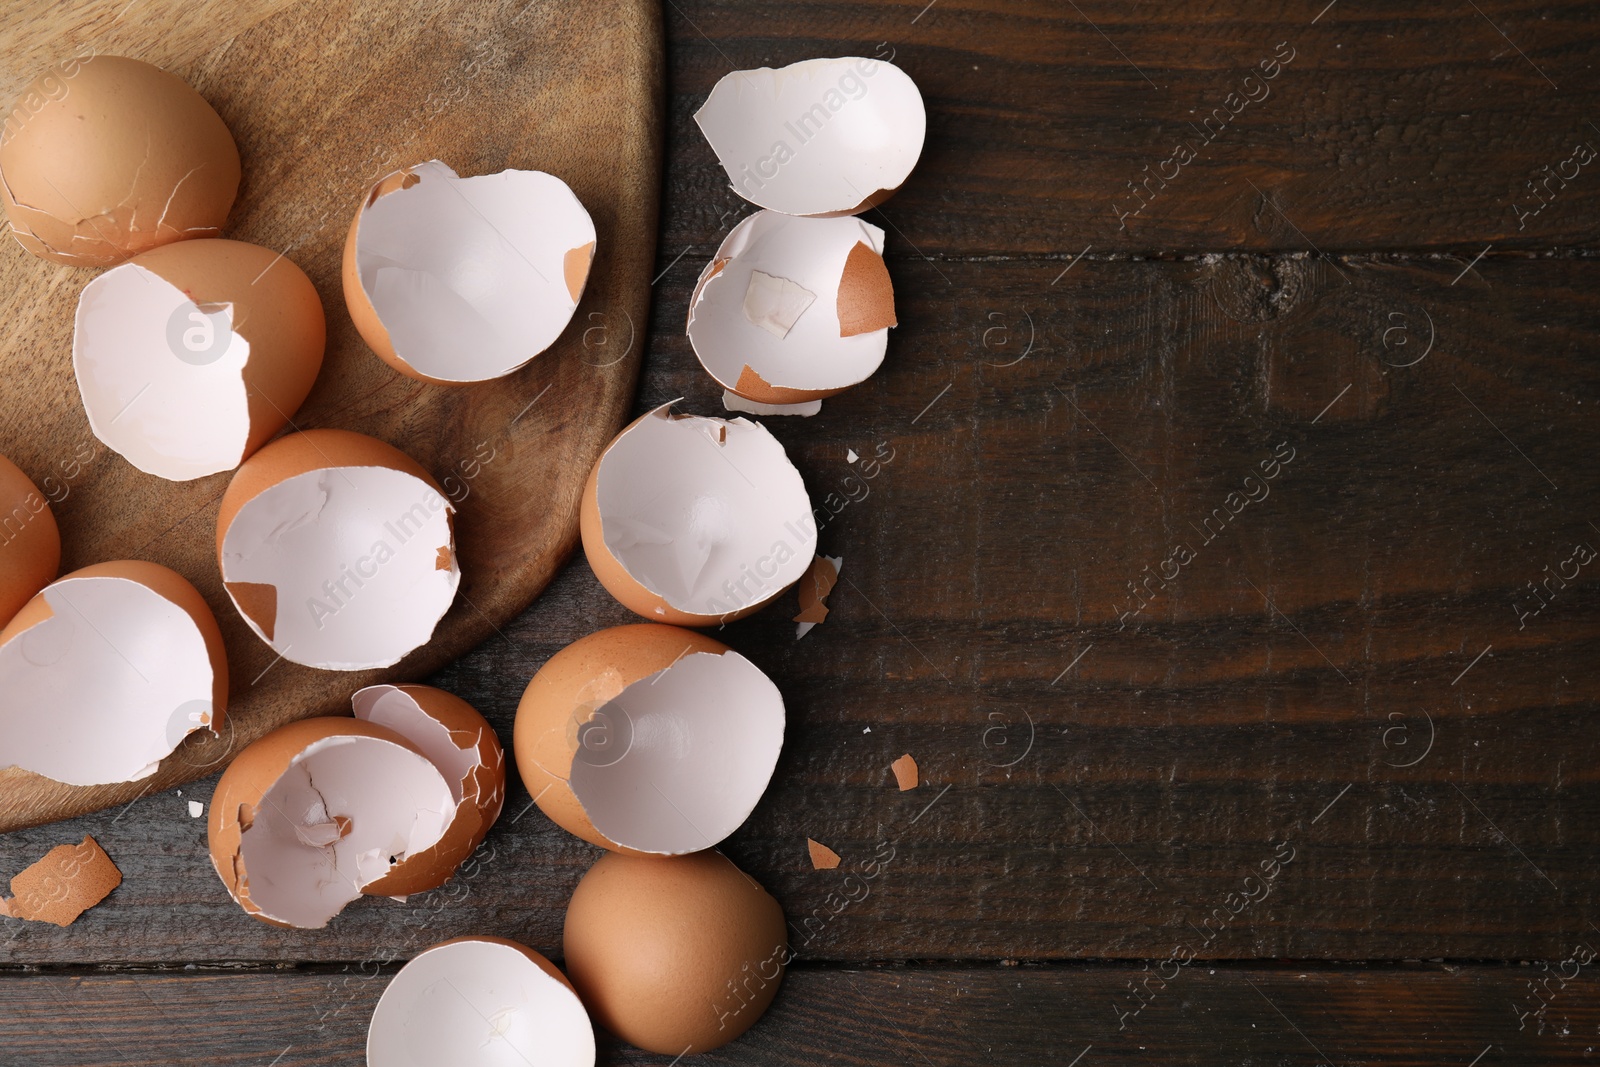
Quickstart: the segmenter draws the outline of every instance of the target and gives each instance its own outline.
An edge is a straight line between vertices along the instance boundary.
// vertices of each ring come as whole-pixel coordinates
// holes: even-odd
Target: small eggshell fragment
[[[23,471],[4,456],[0,456],[0,626],[9,621],[18,611],[56,576],[60,565],[61,548],[58,528],[48,501]]]
[[[217,622],[199,592],[176,572],[150,562],[123,561],[82,568],[45,587],[0,632],[0,767],[16,766],[70,785],[98,785],[148,778],[190,732],[217,728],[223,722],[228,692],[227,662]]]
[[[0,144],[0,196],[17,242],[35,255],[72,266],[109,267],[156,246],[193,238],[218,236],[234,201],[241,177],[239,152],[228,129],[212,107],[182,79],[147,63],[125,57],[102,55],[63,60],[31,82],[8,114]]]
[[[240,466],[222,499],[216,532],[219,564],[228,593],[252,629],[288,661],[322,669],[355,670],[392,665],[426,642],[453,600],[460,580],[451,524],[454,509],[430,474],[404,453],[374,438],[343,430],[320,429],[284,436],[261,449]]]
[[[598,579],[618,601],[646,618],[680,625],[709,626],[745,617],[771,601],[801,577],[814,554],[817,534],[809,496],[800,477],[776,439],[763,426],[740,417],[732,420],[673,414],[669,403],[643,416],[621,432],[604,451],[590,474],[582,500],[580,527],[585,554]]]
[[[814,626],[826,620],[829,610],[825,601],[834,588],[842,569],[842,558],[817,555],[798,585],[799,613],[791,620],[797,623],[796,640],[802,637]]]
[[[94,434],[140,470],[177,482],[232,469],[286,425],[309,393],[321,367],[325,343],[325,322],[318,293],[303,271],[277,251],[243,242],[210,238],[154,248],[93,279],[80,294],[75,320],[73,363],[80,394]]]
[[[694,117],[727,175],[734,192],[759,206],[797,216],[833,216],[859,213],[888,199],[910,174],[920,156],[926,132],[926,114],[922,96],[909,76],[891,63],[860,57],[810,59],[784,67],[734,71],[721,78]]]
[[[422,685],[379,685],[361,689],[351,697],[356,718],[386,726],[412,741],[442,771],[456,803],[445,833],[435,846],[401,860],[387,875],[364,888],[369,895],[409,895],[444,885],[460,864],[477,849],[502,810],[505,794],[505,754],[492,727],[476,709],[460,698],[442,690]]]
[[[594,1019],[612,1033],[642,1049],[669,1057],[718,1048],[744,1033],[772,1003],[790,956],[783,910],[766,891],[719,853],[708,851],[680,857],[636,857],[611,852],[601,857],[579,882],[567,910],[562,944],[569,977]]]
[[[103,901],[122,881],[121,872],[95,839],[87,834],[78,845],[63,844],[51,849],[46,855],[11,879],[10,886],[13,897],[8,900],[0,899],[0,914],[31,921],[46,922],[63,927],[70,925],[85,911]]]
[[[724,388],[746,400],[767,405],[796,405],[826,398],[862,382],[878,369],[886,353],[888,328],[897,324],[892,283],[882,257],[884,231],[857,218],[796,218],[768,210],[746,217],[730,232],[701,276],[690,303],[687,334],[700,363]]]
[[[347,717],[317,717],[294,722],[274,730],[245,748],[222,774],[212,798],[208,822],[209,850],[214,867],[233,898],[250,914],[273,925],[318,929],[411,856],[422,854],[440,841],[456,808],[450,787],[440,770],[413,742],[386,726]]]
[[[569,832],[608,849],[639,854],[681,854],[708,848],[732,833],[748,816],[769,783],[781,748],[785,722],[783,700],[776,687],[757,667],[725,645],[697,632],[658,624],[633,624],[602,630],[570,644],[546,662],[530,682],[519,705],[514,730],[517,763],[525,784],[543,812]]]
[[[344,249],[343,286],[352,321],[373,351],[402,374],[437,384],[459,384],[497,379],[521,368],[555,342],[572,318],[586,285],[597,241],[593,220],[562,179],[540,171],[515,170],[464,178],[437,159],[397,171],[374,184],[353,221]]]
[[[522,944],[498,937],[474,936],[451,939],[423,950],[396,973],[380,997],[368,1029],[367,1067],[416,1067],[421,1064],[461,1067],[593,1067],[596,1054],[593,1027],[571,983],[546,957]]]
[[[899,789],[904,792],[915,788],[919,785],[919,777],[918,764],[908,752],[892,762],[891,767]]]
[[[841,858],[834,850],[813,839],[807,838],[808,853],[813,868],[818,870],[835,869],[840,865]]]

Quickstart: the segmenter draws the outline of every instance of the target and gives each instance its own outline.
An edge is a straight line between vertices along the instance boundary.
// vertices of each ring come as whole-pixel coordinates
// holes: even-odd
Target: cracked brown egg
[[[226,591],[252,630],[288,661],[315,668],[346,671],[391,666],[427,641],[454,599],[460,579],[452,531],[453,508],[434,479],[416,461],[383,441],[346,430],[317,429],[284,436],[256,452],[239,467],[221,500],[217,529],[218,562]]]
[[[218,236],[236,197],[241,175],[239,154],[232,136],[214,108],[181,78],[134,58],[105,55],[64,60],[38,76],[24,90],[7,115],[0,139],[0,195],[16,241],[31,253],[56,262],[85,267],[112,266],[156,246],[191,238]]]

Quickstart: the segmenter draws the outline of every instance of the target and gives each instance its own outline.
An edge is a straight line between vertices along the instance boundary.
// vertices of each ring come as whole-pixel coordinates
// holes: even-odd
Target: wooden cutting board
[[[240,145],[245,177],[225,235],[283,251],[309,274],[322,295],[329,328],[326,364],[296,426],[349,428],[387,440],[421,461],[456,501],[461,592],[430,643],[390,670],[349,673],[319,671],[282,661],[246,627],[222,589],[214,556],[215,517],[229,474],[172,484],[141,473],[95,440],[82,410],[70,365],[75,299],[95,272],[38,261],[8,239],[0,247],[0,448],[50,495],[63,537],[63,571],[115,559],[145,559],[174,568],[199,587],[219,619],[228,649],[232,692],[223,736],[192,735],[150,780],[122,786],[73,789],[14,769],[0,772],[0,830],[45,822],[121,803],[218,771],[239,748],[285,721],[348,710],[351,692],[378,681],[416,680],[489,637],[535,598],[576,543],[579,496],[589,469],[628,411],[642,354],[657,221],[662,115],[662,33],[655,0],[487,0],[418,4],[413,0],[121,0],[71,5],[32,0],[10,6],[0,27],[0,94],[6,102],[49,63],[90,51],[139,57],[185,77],[219,111]],[[595,219],[597,255],[584,299],[563,338],[524,370],[499,381],[459,389],[428,385],[400,376],[367,350],[345,311],[339,280],[341,243],[369,182],[394,169],[432,157],[468,176],[512,167],[550,171],[569,183]]]

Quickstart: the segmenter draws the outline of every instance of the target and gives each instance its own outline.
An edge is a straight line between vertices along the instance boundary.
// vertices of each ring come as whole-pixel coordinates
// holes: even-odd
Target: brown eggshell
[[[61,548],[58,528],[48,501],[23,471],[4,456],[0,456],[0,626],[4,625],[56,576],[60,564]]]
[[[451,879],[457,867],[477,849],[502,811],[505,795],[505,754],[492,726],[473,706],[453,694],[427,685],[374,686],[355,695],[357,719],[364,720],[361,695],[379,689],[395,689],[410,697],[425,716],[444,727],[459,750],[474,755],[476,763],[461,779],[461,799],[446,833],[434,847],[407,857],[392,868],[389,874],[367,885],[362,891],[373,896],[403,896],[436,888]]]
[[[538,806],[553,821],[577,837],[605,848],[642,856],[646,854],[626,848],[600,835],[569,784],[573,759],[579,747],[577,730],[597,709],[634,683],[670,666],[693,651],[720,654],[729,650],[724,644],[695,631],[660,624],[640,623],[604,629],[575,641],[552,656],[529,682],[517,710],[513,740],[519,774]]]
[[[341,280],[346,306],[357,331],[379,358],[400,373],[434,384],[443,385],[457,384],[424,375],[397,355],[391,338],[360,279],[356,255],[357,235],[364,211],[381,197],[416,182],[417,178],[406,169],[401,169],[386,176],[374,184],[353,217],[345,239],[341,262]]]
[[[668,1056],[709,1051],[737,1038],[757,1020],[775,997],[788,957],[786,926],[781,907],[766,891],[719,853],[709,851],[676,857],[640,857],[611,853],[601,857],[578,884],[567,911],[562,944],[569,976],[595,1020],[620,1038],[645,1050]]]
[[[424,756],[419,747],[391,729],[348,717],[316,717],[287,724],[265,735],[242,750],[220,777],[213,795],[208,816],[208,840],[212,864],[233,898],[246,912],[269,924],[289,928],[293,926],[265,915],[249,896],[248,878],[240,853],[243,833],[253,820],[255,810],[264,796],[285,773],[296,756],[313,743],[331,737],[345,735],[367,736],[385,740]]]
[[[156,246],[191,238],[217,236],[233,204],[240,183],[240,161],[236,143],[216,111],[185,81],[152,65],[131,58],[104,55],[62,61],[31,82],[8,114],[0,145],[0,196],[18,243],[37,256],[74,266],[109,267]]]

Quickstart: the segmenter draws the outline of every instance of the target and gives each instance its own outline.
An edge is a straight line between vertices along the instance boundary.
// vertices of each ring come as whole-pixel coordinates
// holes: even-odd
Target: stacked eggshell
[[[911,78],[890,63],[859,57],[805,60],[783,68],[733,72],[721,79],[695,117],[737,193],[764,210],[740,220],[703,270],[691,296],[686,333],[703,367],[723,388],[726,408],[760,414],[816,414],[823,399],[859,384],[877,370],[885,356],[888,329],[897,325],[892,284],[883,259],[884,230],[855,216],[885,201],[906,180],[920,156],[927,122],[922,98]]]

